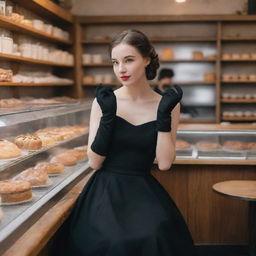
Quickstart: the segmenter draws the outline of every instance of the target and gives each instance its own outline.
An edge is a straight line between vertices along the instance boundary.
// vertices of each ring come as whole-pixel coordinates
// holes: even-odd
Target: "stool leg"
[[[248,225],[249,239],[249,255],[252,256],[256,256],[256,202],[254,201],[249,201],[249,207],[248,211],[249,215],[248,217],[248,221],[249,227]]]

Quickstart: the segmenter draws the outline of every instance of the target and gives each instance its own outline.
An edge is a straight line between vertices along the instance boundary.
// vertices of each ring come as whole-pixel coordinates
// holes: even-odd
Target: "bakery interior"
[[[170,68],[175,72],[173,83],[180,85],[184,93],[182,101],[185,110],[181,114],[176,146],[176,159],[169,171],[160,171],[155,163],[151,172],[172,197],[182,213],[188,226],[198,250],[198,255],[221,256],[255,255],[256,227],[254,219],[255,214],[256,184],[252,186],[247,195],[231,195],[219,191],[217,187],[221,182],[230,181],[254,182],[256,176],[256,0],[164,0],[130,1],[126,3],[122,1],[78,0],[0,0],[0,198],[0,255],[7,256],[49,255],[54,235],[67,218],[80,192],[94,171],[90,167],[86,157],[90,111],[95,89],[101,83],[117,89],[121,86],[114,76],[108,53],[108,44],[114,35],[128,28],[134,28],[142,31],[150,38],[160,58],[160,68]],[[151,82],[153,86],[157,83],[156,79]],[[240,183],[234,187],[236,193]]]

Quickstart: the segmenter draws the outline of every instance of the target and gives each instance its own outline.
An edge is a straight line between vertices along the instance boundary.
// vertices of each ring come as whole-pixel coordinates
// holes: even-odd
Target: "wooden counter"
[[[245,202],[230,199],[220,196],[212,191],[212,185],[218,182],[234,179],[238,180],[256,180],[256,169],[252,162],[240,161],[241,165],[230,162],[224,164],[222,162],[199,160],[176,160],[170,171],[159,171],[156,164],[152,171],[153,176],[157,179],[171,196],[182,213],[188,225],[196,244],[235,244],[237,245],[246,244],[248,239],[247,221],[248,207]],[[69,214],[79,194],[86,183],[93,173],[92,171],[78,183],[60,200],[18,239],[2,256],[11,256],[15,255],[24,256],[36,256],[34,255],[47,256],[51,243],[51,239],[56,231],[62,224]]]

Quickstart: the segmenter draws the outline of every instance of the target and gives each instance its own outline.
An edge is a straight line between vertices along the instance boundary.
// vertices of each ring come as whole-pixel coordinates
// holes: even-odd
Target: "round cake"
[[[187,149],[191,147],[191,146],[187,141],[183,140],[176,140],[176,149]]]
[[[21,156],[22,153],[20,149],[13,143],[7,140],[1,139],[0,142],[0,159],[4,159],[15,158]]]
[[[38,136],[34,135],[20,135],[15,138],[15,143],[18,147],[22,149],[33,150],[37,150],[41,148],[42,146],[42,141]]]
[[[3,203],[20,202],[28,200],[32,198],[32,194],[31,185],[29,182],[20,180],[2,180],[4,181],[0,181],[0,191],[1,199]]]
[[[200,150],[216,150],[221,149],[221,145],[219,143],[207,141],[200,141],[202,142],[198,142],[196,145],[197,149]]]
[[[46,185],[49,179],[46,171],[36,169],[32,168],[28,168],[15,177],[14,178],[13,180],[17,180],[28,181],[31,185],[32,186],[37,186]]]
[[[58,174],[63,172],[65,167],[62,163],[58,162],[41,162],[39,163],[33,168],[38,170],[42,170],[46,172],[48,173],[46,174]]]
[[[62,153],[55,156],[51,159],[51,162],[56,162],[61,163],[65,166],[72,166],[77,164],[77,158],[75,156],[69,155],[71,154],[64,152],[66,153]]]
[[[231,141],[226,141],[223,146],[225,149],[232,150],[245,150],[247,149],[247,145],[244,143],[239,141],[229,140]]]

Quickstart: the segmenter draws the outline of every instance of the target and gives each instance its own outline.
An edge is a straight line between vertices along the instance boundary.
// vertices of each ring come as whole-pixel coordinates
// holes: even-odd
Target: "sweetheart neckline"
[[[158,120],[153,120],[140,124],[136,125],[131,123],[125,119],[120,116],[116,115],[116,117],[124,121],[130,125],[134,127],[137,127],[152,123],[156,122]]]

